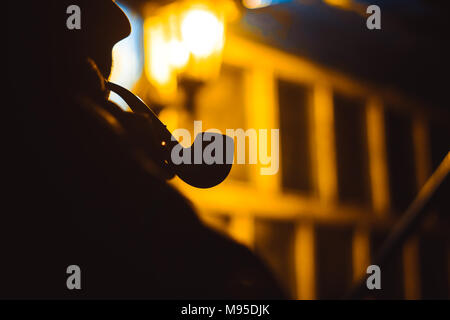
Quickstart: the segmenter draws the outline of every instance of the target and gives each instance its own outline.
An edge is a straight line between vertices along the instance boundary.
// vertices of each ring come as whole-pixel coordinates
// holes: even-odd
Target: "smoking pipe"
[[[110,82],[106,82],[106,86],[110,91],[114,92],[122,98],[128,105],[133,113],[143,115],[148,121],[148,136],[151,136],[153,141],[149,141],[152,145],[152,151],[158,153],[153,157],[161,168],[170,173],[168,177],[176,175],[183,181],[192,186],[199,188],[210,188],[222,182],[228,175],[231,169],[234,152],[234,140],[228,136],[222,134],[211,132],[203,132],[197,135],[191,147],[185,148],[181,145],[157,116],[141,99],[128,90],[117,84]],[[216,148],[213,157],[219,159],[218,161],[205,161],[204,152],[210,143],[215,143],[216,147],[220,144],[220,148]],[[179,161],[180,157],[173,157],[173,151],[178,155],[184,155],[184,161]]]

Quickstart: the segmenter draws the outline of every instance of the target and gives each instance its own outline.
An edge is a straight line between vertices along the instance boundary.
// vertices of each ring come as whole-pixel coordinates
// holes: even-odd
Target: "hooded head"
[[[93,79],[92,74],[96,73],[99,77],[107,79],[111,73],[112,61],[112,49],[115,44],[130,34],[131,28],[127,17],[114,1],[110,0],[50,0],[48,1],[11,1],[8,12],[8,35],[9,39],[8,48],[10,59],[8,66],[11,82],[17,89],[26,86],[31,86],[43,89],[43,85],[59,91],[69,88],[76,91],[85,89],[92,84]],[[76,22],[77,28],[70,27]]]

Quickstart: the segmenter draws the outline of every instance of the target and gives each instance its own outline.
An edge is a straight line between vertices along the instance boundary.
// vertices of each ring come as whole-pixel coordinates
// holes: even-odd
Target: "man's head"
[[[7,27],[8,41],[7,49],[9,58],[8,63],[8,76],[10,87],[21,95],[28,93],[32,96],[43,93],[48,94],[49,90],[54,93],[69,91],[77,92],[87,90],[95,80],[92,76],[92,68],[88,61],[93,61],[104,78],[108,78],[111,72],[112,60],[112,49],[115,44],[130,34],[131,28],[127,17],[113,0],[62,0],[22,1],[8,1]],[[80,29],[69,30],[66,23],[73,13],[67,8],[73,5],[79,6],[80,12]]]
[[[62,1],[58,0],[52,11],[58,10],[57,16],[61,18],[58,23],[57,41],[56,46],[62,43],[66,54],[75,58],[79,57],[92,59],[96,64],[104,77],[108,78],[111,72],[112,60],[112,49],[114,45],[122,39],[128,36],[131,31],[130,24],[127,17],[114,1],[110,0],[78,0]],[[81,29],[70,30],[66,27],[66,23],[71,14],[66,12],[67,8],[72,5],[76,5],[80,8],[81,16]]]

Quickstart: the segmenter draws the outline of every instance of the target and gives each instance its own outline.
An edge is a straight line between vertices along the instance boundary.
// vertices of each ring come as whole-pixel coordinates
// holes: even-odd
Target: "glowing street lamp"
[[[218,19],[218,17],[212,12],[205,9],[192,9],[187,11],[182,19],[181,26],[181,33],[183,42],[190,52],[195,56],[202,58],[207,57],[216,51],[220,51],[222,49],[224,40],[224,23]]]
[[[146,59],[145,70],[147,78],[157,89],[162,100],[170,100],[175,97],[178,84],[177,80],[181,77],[204,81],[216,77],[220,69],[222,51],[224,46],[226,21],[229,21],[231,16],[236,16],[237,10],[232,0],[217,0],[213,1],[199,0],[186,0],[155,9],[154,6],[148,9],[149,14],[144,23],[144,43]]]

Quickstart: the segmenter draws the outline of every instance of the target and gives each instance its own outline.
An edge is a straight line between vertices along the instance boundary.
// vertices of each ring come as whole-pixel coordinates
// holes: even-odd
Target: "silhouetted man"
[[[9,109],[15,112],[9,120],[12,146],[6,153],[11,160],[5,185],[8,189],[7,200],[2,211],[0,297],[7,298],[281,298],[282,294],[270,274],[259,260],[247,249],[203,226],[187,201],[175,190],[148,170],[120,118],[121,111],[108,100],[103,80],[109,76],[111,67],[111,48],[130,33],[130,25],[125,15],[111,0],[77,1],[16,2],[9,8],[8,83]],[[81,30],[70,30],[66,27],[67,7],[75,4],[81,8]],[[81,268],[81,289],[69,290],[65,281],[70,275],[66,271],[71,264]]]

